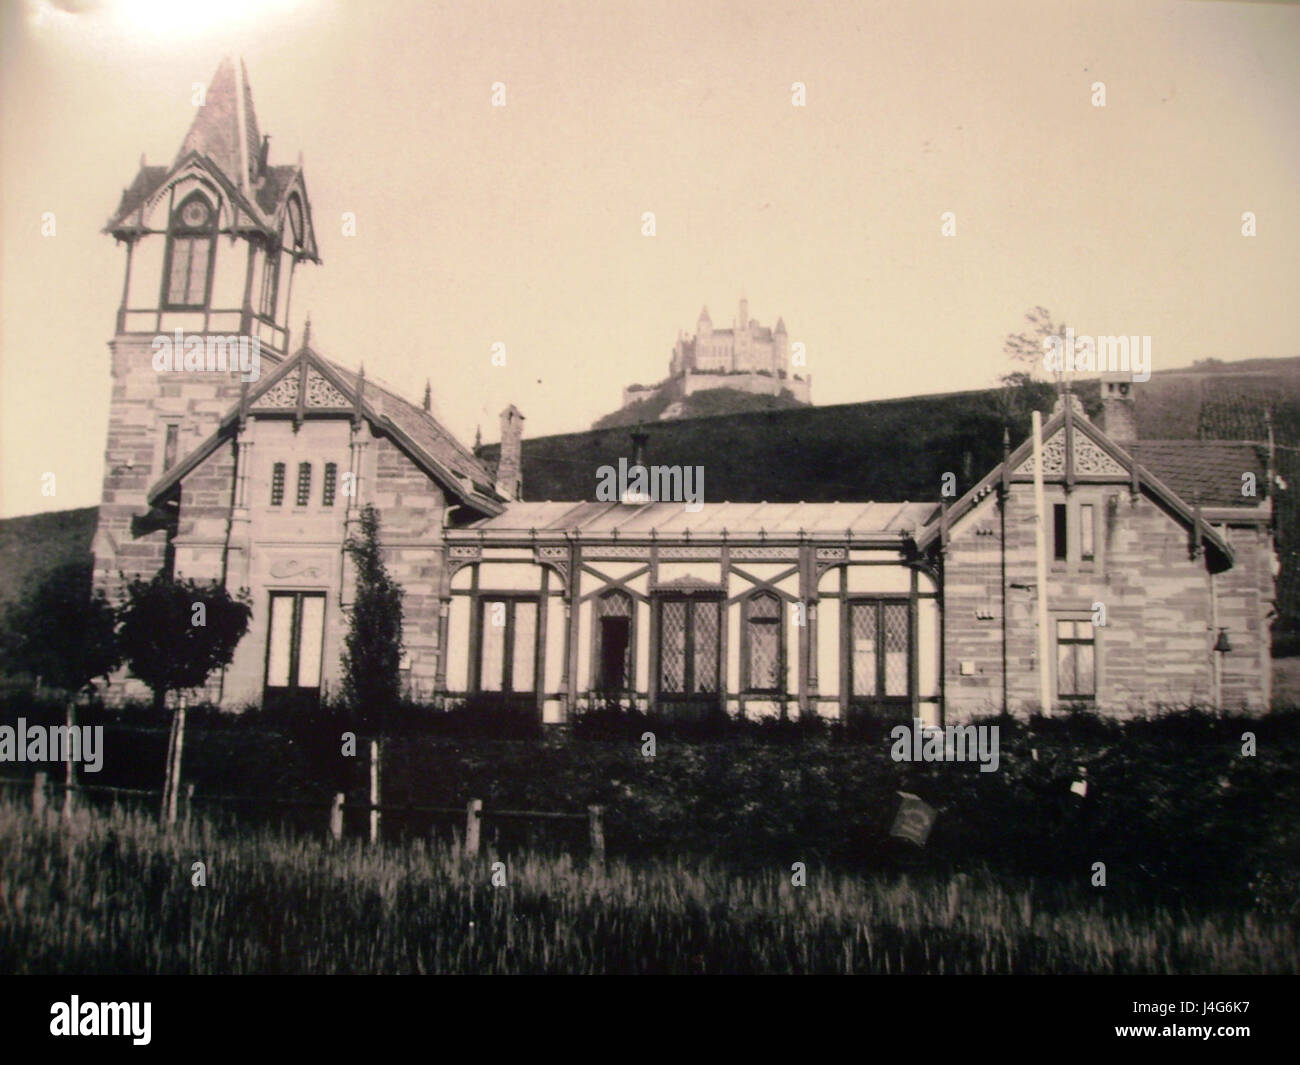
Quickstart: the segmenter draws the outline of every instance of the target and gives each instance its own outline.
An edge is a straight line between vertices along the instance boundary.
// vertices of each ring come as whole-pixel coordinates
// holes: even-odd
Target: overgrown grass
[[[525,853],[504,859],[506,886],[491,886],[492,853],[471,861],[440,845],[370,846],[357,842],[335,843],[263,829],[232,832],[200,820],[188,832],[164,833],[148,815],[80,810],[69,825],[52,813],[41,823],[13,799],[0,799],[0,971],[28,973],[1165,973],[1294,972],[1298,955],[1296,925],[1289,919],[1232,911],[1191,913],[1171,906],[1116,907],[1104,891],[974,875],[853,877],[808,864],[806,887],[793,887],[788,867],[738,874],[712,862],[613,862],[603,870],[582,860]],[[192,886],[193,862],[206,863],[207,886]]]
[[[461,808],[474,797],[487,807],[583,813],[591,803],[604,806],[608,851],[620,859],[708,858],[736,871],[771,869],[801,860],[851,874],[916,873],[938,876],[985,867],[997,874],[1086,885],[1093,862],[1106,862],[1112,897],[1155,899],[1172,906],[1256,908],[1296,916],[1300,902],[1300,713],[1289,711],[1254,717],[1188,711],[1123,723],[1087,715],[1025,721],[990,719],[1001,728],[999,769],[982,774],[975,764],[894,762],[887,723],[855,736],[824,725],[733,723],[715,737],[634,716],[594,718],[593,727],[516,740],[421,731],[409,722],[383,740],[383,802]],[[282,817],[306,831],[322,831],[334,792],[346,794],[348,831],[361,830],[368,789],[367,736],[359,734],[355,757],[342,754],[344,723],[325,715],[286,720],[195,710],[186,731],[184,780],[197,786],[196,796],[240,795],[240,815],[251,824]],[[165,719],[142,712],[96,711],[105,723],[105,768],[86,783],[159,788],[167,739]],[[506,848],[584,850],[583,825],[486,824],[487,839]],[[889,833],[901,790],[917,794],[940,812],[924,852],[903,854]],[[384,816],[385,837],[449,839],[456,819],[415,813]],[[268,798],[317,804],[291,813],[268,809]],[[42,720],[40,707],[7,705],[0,713]],[[659,738],[654,758],[644,757],[641,735],[649,727]],[[31,773],[38,767],[25,763],[4,767],[6,773]],[[1245,732],[1255,735],[1254,754],[1242,753]],[[45,720],[60,723],[62,708],[50,707]],[[1086,796],[1071,790],[1086,775]]]

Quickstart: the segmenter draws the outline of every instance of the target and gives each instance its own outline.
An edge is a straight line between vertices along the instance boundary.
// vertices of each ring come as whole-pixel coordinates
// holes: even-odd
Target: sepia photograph
[[[1265,1039],[1287,1019],[1260,997],[1300,970],[1300,349],[1291,319],[1300,282],[1300,5],[1250,0],[498,0],[4,0],[0,25],[0,972],[35,1005],[4,1020],[40,1047],[173,1046],[222,1003],[264,998],[245,981],[218,982],[207,1013],[173,976],[265,976],[342,1008],[337,982],[294,983],[308,976],[863,976],[879,1011],[955,996],[993,1007],[1023,986],[970,977],[1081,977],[1025,987],[1044,1034],[1065,1023],[1088,1045]],[[378,1016],[428,993],[349,986]]]

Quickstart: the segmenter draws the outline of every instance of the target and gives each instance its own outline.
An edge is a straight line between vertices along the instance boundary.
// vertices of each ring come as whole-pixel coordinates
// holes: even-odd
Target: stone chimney
[[[1127,446],[1136,442],[1138,438],[1135,408],[1134,384],[1131,372],[1103,372],[1100,377],[1100,384],[1102,407],[1101,428],[1113,441],[1121,446]]]
[[[496,492],[508,500],[515,501],[522,499],[522,478],[521,445],[524,417],[512,403],[500,414],[501,436],[500,452],[496,475]]]

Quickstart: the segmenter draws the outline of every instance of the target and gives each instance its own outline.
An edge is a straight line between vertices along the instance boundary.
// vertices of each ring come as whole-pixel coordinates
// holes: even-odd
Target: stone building
[[[1105,380],[1099,424],[1066,395],[1043,427],[1047,583],[1037,581],[1032,441],[1022,441],[959,499],[946,500],[938,483],[928,500],[801,503],[640,501],[592,502],[599,475],[593,466],[587,499],[532,501],[521,446],[524,416],[512,405],[502,411],[500,460],[484,463],[419,406],[289,336],[289,292],[296,265],[319,262],[302,166],[269,166],[241,64],[223,63],[173,165],[141,168],[107,229],[127,247],[123,297],[111,346],[113,393],[94,563],[99,586],[161,569],[250,591],[253,625],[208,696],[230,708],[269,700],[308,707],[338,685],[341,644],[355,587],[342,547],[366,503],[379,509],[386,563],[404,592],[405,682],[413,697],[439,701],[510,702],[553,724],[608,701],[671,713],[847,717],[867,713],[935,721],[1038,706],[1040,669],[1046,668],[1051,708],[1086,707],[1117,713],[1192,702],[1261,708],[1269,704],[1269,626],[1274,574],[1268,463],[1248,444],[1135,440],[1132,382]],[[199,366],[158,370],[159,340],[227,335],[262,341],[257,376]],[[1046,598],[1048,659],[1039,661],[1039,596]],[[779,324],[768,354],[748,348],[744,365],[776,358]]]

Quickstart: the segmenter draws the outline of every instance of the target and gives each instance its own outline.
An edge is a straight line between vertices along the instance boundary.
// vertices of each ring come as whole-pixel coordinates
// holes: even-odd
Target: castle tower
[[[789,340],[783,317],[779,317],[773,335],[773,370],[777,372],[783,371],[787,373],[791,373],[790,360]]]
[[[269,137],[261,136],[244,65],[228,57],[221,61],[172,164],[140,167],[105,228],[126,250],[121,299],[110,349],[113,384],[101,501],[93,546],[96,587],[114,588],[119,570],[129,577],[171,566],[169,544],[176,526],[176,501],[151,510],[145,502],[149,488],[215,430],[222,415],[239,396],[242,384],[270,371],[289,351],[289,304],[295,265],[319,260],[301,164],[269,165]]]

